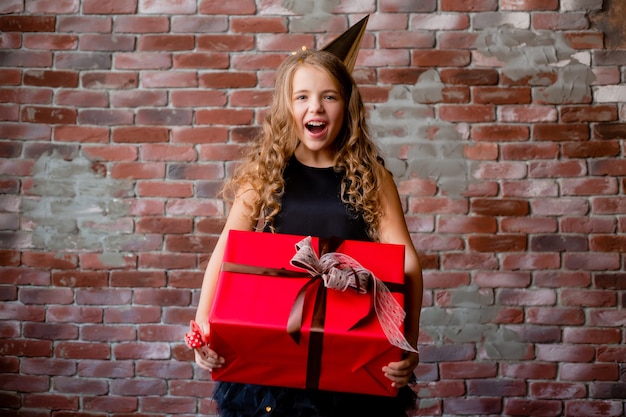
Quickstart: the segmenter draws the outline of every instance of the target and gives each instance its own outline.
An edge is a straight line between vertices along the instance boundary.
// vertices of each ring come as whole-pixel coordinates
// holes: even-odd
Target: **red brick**
[[[142,83],[145,88],[174,88],[197,87],[198,83],[198,77],[196,72],[183,71],[175,72],[170,72],[157,71],[153,72],[144,72],[142,75]]]
[[[134,328],[130,326],[115,326],[95,324],[93,325],[84,325],[81,329],[81,339],[84,341],[111,342],[120,342],[124,341],[135,340],[137,336]]]
[[[113,130],[113,135],[112,140],[116,143],[156,143],[167,142],[169,139],[169,130],[164,127],[145,127],[120,127]]]
[[[570,308],[554,308],[532,307],[527,310],[527,322],[538,324],[569,325],[582,325],[585,321],[585,316],[582,309]]]
[[[200,81],[199,86],[207,88],[223,89],[230,88],[248,88],[256,86],[258,81],[257,78],[256,73],[250,72],[242,72],[238,73],[234,72],[221,72],[212,72],[200,75],[199,80]]]
[[[274,53],[262,53],[264,54],[235,55],[232,59],[232,69],[239,71],[251,71],[274,70],[284,61],[285,55]]]
[[[202,125],[206,124],[213,125],[225,125],[229,126],[236,125],[248,125],[254,123],[254,111],[247,109],[208,109],[204,110],[198,110],[196,113],[196,123]]]
[[[604,271],[605,270],[615,270],[619,268],[619,254],[605,253],[581,253],[577,254],[569,253],[564,255],[564,268],[572,270],[583,269]]]
[[[626,237],[619,235],[596,235],[591,237],[591,243],[590,247],[592,251],[607,252],[617,252],[622,253],[626,252]]]
[[[205,50],[217,52],[227,52],[231,53],[233,52],[248,51],[253,49],[255,45],[255,38],[251,35],[199,35],[197,38],[197,49],[201,51]]]
[[[464,69],[450,68],[448,69],[442,69],[440,72],[441,81],[445,84],[457,84],[474,86],[481,85],[494,85],[498,83],[498,72],[493,69]]]
[[[619,344],[621,340],[621,333],[619,329],[595,328],[567,328],[563,329],[563,342],[567,343],[586,344]]]
[[[228,131],[226,128],[214,127],[174,127],[172,130],[172,143],[183,143],[196,144],[211,143],[226,142],[228,135]]]
[[[229,101],[232,106],[237,107],[251,107],[260,106],[265,107],[270,105],[273,93],[272,91],[244,90],[240,89],[232,93]]]
[[[10,0],[3,2],[3,3],[0,7],[0,13],[5,14],[23,12],[24,10],[24,4],[23,0]]]
[[[75,342],[63,341],[55,344],[55,356],[59,358],[74,359],[110,359],[110,345],[106,343],[80,342]],[[56,389],[61,392],[76,392],[72,389],[67,390],[61,387],[62,384],[57,385],[58,381],[55,385]],[[77,391],[81,393],[87,393],[89,390],[86,385],[84,390]],[[106,391],[106,382],[100,381],[103,383]],[[79,383],[74,388],[78,388]],[[85,384],[89,385],[86,381]],[[77,383],[80,381],[74,381]]]
[[[136,122],[137,124],[150,125],[164,125],[168,126],[177,125],[190,125],[192,121],[192,111],[187,109],[155,109],[146,108],[137,110]]]
[[[591,281],[590,274],[586,272],[543,272],[539,271],[535,273],[535,285],[542,287],[551,287],[555,288],[564,287],[585,287],[589,286]]]
[[[440,6],[441,11],[468,12],[495,11],[498,7],[498,3],[497,0],[442,0]]]
[[[529,207],[528,202],[522,200],[504,199],[474,199],[471,203],[471,212],[479,215],[494,216],[526,216],[529,212]]]
[[[624,348],[623,344],[618,346],[611,346],[607,347],[601,346],[597,348],[598,355],[598,361],[602,362],[606,362],[623,363],[626,359],[626,348]],[[616,310],[612,310],[613,313]]]
[[[166,240],[166,246],[167,250],[172,252],[195,253],[202,253],[210,251],[215,245],[217,240],[215,236],[197,236],[193,237],[189,236],[168,236]]]
[[[437,10],[437,4],[436,0],[426,0],[419,2],[406,2],[402,0],[381,0],[380,3],[381,11],[394,13],[411,12],[431,12]]]
[[[102,254],[92,253],[85,253],[80,255],[80,262],[83,270],[100,270],[121,269],[136,268],[136,256],[128,254],[120,255],[119,257],[115,256],[112,260]]]
[[[87,51],[133,51],[135,47],[135,41],[134,37],[127,35],[123,35],[117,34],[113,35],[107,34],[83,34],[80,38],[80,50]]]
[[[51,394],[32,394],[25,397],[23,407],[39,409],[65,410],[79,410],[79,396],[71,396]]]
[[[493,414],[499,415],[502,411],[502,402],[500,398],[482,397],[464,397],[462,398],[453,398],[444,400],[444,409],[447,414],[468,414],[472,415]]]
[[[186,161],[190,162],[195,161],[199,158],[194,147],[187,145],[154,144],[144,144],[140,149],[140,159],[146,161]]]
[[[77,256],[73,254],[30,252],[22,252],[22,263],[26,266],[36,267],[42,269],[75,269],[78,265],[78,260]]]
[[[570,46],[575,49],[602,49],[604,46],[604,33],[600,32],[574,32],[568,31],[563,33],[563,37],[567,40]]]
[[[626,199],[619,197],[600,197],[593,200],[592,205],[594,214],[609,214],[626,213]]]
[[[593,362],[595,355],[595,348],[591,346],[560,344],[540,344],[536,346],[537,360],[549,362]]]
[[[606,159],[602,160],[590,161],[590,174],[596,176],[604,175],[615,176],[622,176],[626,175],[626,160],[618,159]]]
[[[0,377],[0,386],[2,386],[3,390],[25,393],[42,392],[48,391],[50,386],[50,378],[46,376],[13,375],[11,374],[2,374]]]
[[[48,309],[48,321],[53,322],[88,323],[98,323],[102,321],[102,309],[95,307],[58,306],[50,306]]]
[[[168,69],[172,67],[172,57],[170,53],[146,52],[142,53],[138,52],[134,53],[116,53],[114,59],[114,69],[141,70],[149,70]]]
[[[139,259],[139,268],[151,268],[166,269],[170,274],[173,270],[180,269],[193,269],[197,267],[197,258],[195,254],[142,254]],[[171,287],[171,276],[167,279],[169,284]],[[180,288],[187,288],[185,287],[177,287]]]
[[[565,416],[588,417],[621,417],[623,414],[623,405],[621,401],[569,401],[565,403]]]
[[[585,163],[577,160],[573,160],[569,161],[556,161],[538,162],[530,163],[528,173],[530,178],[542,178],[577,177],[586,175],[587,168]]]
[[[167,105],[168,100],[166,91],[153,91],[147,90],[145,91],[117,91],[111,93],[111,101],[112,107],[128,107],[132,108],[141,107],[158,107]]]
[[[540,416],[547,417],[552,416],[557,417],[562,416],[563,406],[561,401],[551,400],[523,399],[525,398],[506,398],[504,401],[504,414],[514,416]]]
[[[555,159],[559,154],[559,149],[558,144],[545,142],[547,143],[534,143],[512,144],[507,143],[500,145],[501,153],[502,160],[520,160]]]
[[[532,100],[531,93],[531,89],[528,87],[502,87],[481,86],[477,87],[472,87],[472,94],[473,102],[480,104],[491,104],[495,105],[510,104],[530,104]]]
[[[135,16],[124,15],[120,16],[116,16],[115,20],[113,23],[113,31],[116,33],[151,33],[168,32],[169,28],[169,19],[165,16]]]
[[[564,363],[561,365],[560,376],[561,380],[568,381],[591,381],[596,380],[605,381],[618,380],[618,368],[617,364],[607,364],[595,363],[591,364],[577,363]]]
[[[102,272],[94,272],[75,270],[70,271],[55,271],[52,275],[52,280],[54,285],[64,287],[99,287],[106,286],[108,279],[107,274]]]
[[[192,232],[193,226],[193,221],[189,218],[178,218],[152,217],[148,217],[139,220],[137,223],[137,231],[141,233],[154,233],[161,232],[164,234],[180,234]]]
[[[443,379],[462,379],[491,378],[497,376],[497,367],[495,363],[487,362],[482,363],[478,362],[444,362],[439,365],[441,377]]]
[[[71,290],[63,288],[23,288],[20,292],[20,301],[24,304],[69,304],[73,302],[73,293]]]
[[[84,14],[112,14],[116,15],[121,14],[134,14],[137,10],[137,0],[83,0],[82,5],[82,10]]]
[[[595,274],[595,286],[596,288],[621,290],[626,289],[626,274],[620,273],[608,273],[604,274]]]
[[[17,69],[0,69],[0,85],[8,85],[17,86],[21,84],[22,71]]]
[[[92,72],[83,73],[81,77],[82,85],[85,88],[100,89],[111,89],[115,90],[126,89],[134,89],[138,87],[138,74],[131,72],[99,72],[96,71]]]
[[[492,254],[480,253],[465,254],[457,253],[450,253],[442,256],[441,262],[444,269],[449,269],[472,270],[480,268],[482,270],[496,270],[498,264],[497,260]]]
[[[142,0],[140,3],[139,12],[143,14],[172,14],[176,15],[183,14],[190,14],[196,12],[196,0],[178,0],[174,1],[162,0]]]
[[[500,6],[501,10],[523,11],[546,10],[558,10],[559,6],[559,0],[501,0]]]
[[[186,50],[192,50],[195,46],[195,38],[191,35],[176,35],[166,34],[164,35],[144,35],[139,40],[137,48],[138,51],[174,51],[178,52]]]
[[[102,127],[78,126],[54,126],[54,138],[56,141],[69,142],[98,143],[105,143],[109,141],[109,129]]]
[[[61,35],[41,34],[37,34],[32,34],[24,35],[24,47],[31,49],[54,50],[73,50],[78,48],[78,35]]]
[[[111,413],[122,416],[124,412],[130,415],[136,413],[138,409],[138,399],[134,397],[122,397],[109,394],[105,396],[88,397],[83,400],[83,406],[85,411],[92,412],[104,412]]]
[[[202,283],[203,273],[199,272],[188,271],[182,270],[184,271],[170,271],[168,279],[168,285],[173,288],[189,288],[194,289],[200,287]],[[198,263],[196,263],[196,268],[201,270],[205,270],[208,259],[204,260],[202,256],[201,256]],[[188,255],[191,256],[196,256],[194,255]],[[187,259],[186,257],[183,259]]]
[[[524,141],[529,139],[529,129],[527,126],[507,125],[497,124],[499,125],[475,125],[471,126],[471,138],[478,141],[493,141],[497,142],[520,141]]]
[[[434,33],[418,32],[392,31],[387,32],[379,32],[379,44],[381,48],[387,48],[391,49],[400,48],[414,49],[431,48],[435,47],[435,38]]]
[[[46,16],[11,15],[7,16],[0,16],[0,31],[5,32],[55,32],[56,19],[55,16]]]
[[[48,51],[42,51],[14,50],[8,51],[0,50],[0,60],[5,66],[30,68],[33,67],[48,67],[52,66],[52,53]]]
[[[547,123],[545,124],[535,124],[532,128],[532,135],[535,140],[562,141],[581,141],[589,139],[589,126],[586,124],[567,124]]]
[[[115,271],[111,271],[110,278],[111,286],[118,287],[161,287],[165,285],[166,279],[164,271],[155,271],[151,272],[143,271],[129,271],[117,270]]]
[[[133,161],[137,159],[138,152],[136,147],[132,146],[123,146],[119,145],[115,146],[108,145],[106,146],[92,146],[83,148],[82,152],[92,160],[97,161]]]
[[[199,7],[199,11],[201,14],[218,15],[224,14],[225,15],[253,15],[256,11],[256,6],[254,0],[242,0],[236,3],[225,2],[218,0],[201,0]]]
[[[159,396],[166,394],[167,390],[166,382],[164,379],[144,378],[139,379],[119,379],[112,381],[111,388],[111,394],[116,395],[127,395],[143,397],[144,396],[150,396],[154,395]]]
[[[510,251],[517,252],[526,250],[526,237],[521,235],[505,235],[491,236],[473,235],[468,237],[468,245],[469,249],[479,252],[506,252]]]
[[[180,53],[174,55],[173,60],[174,68],[179,69],[227,69],[230,63],[228,54],[222,53],[193,52],[188,53]]]
[[[501,186],[502,188],[502,195],[505,197],[524,197],[528,198],[537,197],[555,197],[559,195],[559,188],[557,182],[549,180],[544,181],[540,180],[533,180],[531,181],[511,181],[503,182]]]
[[[600,142],[596,141],[588,141],[586,142],[566,142],[561,144],[562,152],[563,156],[569,158],[580,158],[584,159],[599,158],[606,158],[619,156],[620,148],[618,141],[604,141]]]
[[[164,178],[165,172],[165,166],[163,163],[131,162],[121,162],[114,165],[111,169],[111,174],[112,178],[141,179],[155,179]]]
[[[617,107],[613,105],[598,105],[594,106],[563,106],[560,110],[560,120],[567,123],[576,122],[605,122],[617,120],[618,116]]]
[[[501,372],[503,376],[513,378],[518,378],[542,380],[554,380],[557,374],[557,364],[553,363],[535,363],[531,362],[521,363],[510,362],[506,363],[503,363]]]
[[[529,123],[548,122],[557,120],[557,110],[551,106],[542,106],[534,105],[530,106],[520,105],[518,106],[502,106],[498,108],[498,119],[502,122]]]
[[[532,236],[530,242],[530,247],[532,251],[539,252],[554,252],[577,251],[584,251],[588,249],[588,242],[586,237],[580,236],[561,236],[552,234],[554,235],[540,235]]]
[[[28,70],[24,72],[24,85],[28,85],[44,87],[66,87],[73,88],[78,87],[78,73],[73,71],[40,70]]]
[[[493,106],[485,105],[469,105],[465,106],[461,105],[445,105],[439,107],[439,119],[451,122],[490,122],[495,120],[495,112]]]
[[[133,123],[134,116],[132,111],[111,109],[80,109],[78,113],[78,121],[80,124],[95,125],[129,125]]]
[[[78,326],[71,324],[35,323],[26,323],[23,328],[23,336],[27,338],[36,339],[65,340],[72,340],[78,338]]]
[[[99,91],[69,90],[60,90],[56,96],[56,104],[63,106],[90,107],[109,107],[109,102],[108,96],[105,92]]]
[[[566,400],[574,398],[582,398],[586,397],[586,387],[582,384],[559,382],[551,382],[535,381],[529,383],[529,392],[530,396],[535,398],[556,399],[562,399]]]
[[[91,52],[87,51],[75,52],[60,51],[55,53],[55,60],[54,64],[57,68],[62,69],[85,70],[107,70],[111,68],[112,58],[110,54],[103,52]]]
[[[616,227],[614,219],[597,217],[592,218],[586,217],[565,217],[560,220],[561,228],[562,233],[581,233],[585,234],[594,233],[616,233]]]
[[[22,108],[22,120],[29,123],[62,124],[76,124],[76,113],[77,115],[76,109],[56,107],[47,107],[27,106]]]
[[[615,139],[626,139],[626,123],[599,123],[594,125],[592,130],[594,139],[608,140]]]
[[[553,13],[535,13],[532,17],[532,28],[536,30],[584,30],[589,28],[589,21],[586,13],[582,12],[576,12],[562,13],[557,12]]]
[[[422,67],[464,67],[470,64],[471,58],[470,52],[465,50],[418,50],[412,52],[411,58],[413,66]]]
[[[187,90],[185,91],[172,91],[170,95],[172,105],[176,107],[221,107],[227,104],[227,98],[224,92],[220,91],[194,90]]]
[[[68,32],[91,33],[104,33],[111,32],[112,24],[112,19],[108,16],[104,17],[98,16],[60,16],[57,18],[58,24],[58,32]]]
[[[528,273],[522,272],[503,271],[501,272],[482,271],[477,272],[473,280],[474,283],[481,287],[503,288],[506,287],[527,287],[530,283],[530,277]]]
[[[617,194],[619,191],[619,185],[616,179],[603,177],[604,178],[574,178],[564,179],[561,188],[562,195],[590,195],[613,194]]]

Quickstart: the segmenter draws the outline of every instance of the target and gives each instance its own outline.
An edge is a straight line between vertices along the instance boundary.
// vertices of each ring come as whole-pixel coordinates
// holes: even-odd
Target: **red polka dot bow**
[[[190,331],[185,334],[185,341],[188,347],[195,349],[200,348],[208,344],[208,339],[206,335],[204,335],[199,325],[192,319],[190,322]]]

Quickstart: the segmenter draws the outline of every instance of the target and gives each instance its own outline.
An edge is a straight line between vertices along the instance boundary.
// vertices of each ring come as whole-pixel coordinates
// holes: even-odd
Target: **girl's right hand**
[[[198,366],[211,372],[213,369],[221,367],[225,361],[223,357],[221,357],[207,345],[194,349],[195,357],[195,361]]]

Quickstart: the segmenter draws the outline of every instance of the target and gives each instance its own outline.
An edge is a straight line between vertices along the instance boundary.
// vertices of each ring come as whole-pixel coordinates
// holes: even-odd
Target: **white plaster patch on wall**
[[[612,85],[610,86],[600,86],[594,88],[594,97],[596,102],[601,103],[613,103],[611,102],[623,103],[626,99],[626,85]],[[626,111],[623,112],[626,114]]]
[[[418,177],[435,181],[440,189],[451,197],[457,197],[466,190],[470,180],[470,164],[464,155],[465,142],[455,126],[435,119],[433,107],[427,104],[441,101],[443,86],[436,71],[431,69],[420,76],[415,86],[397,86],[391,89],[388,102],[374,106],[370,114],[371,127],[387,158],[388,167],[397,179],[404,179]]]
[[[494,57],[505,64],[501,69],[502,73],[515,81],[528,77],[530,85],[545,86],[540,93],[542,97],[536,97],[552,104],[582,102],[591,95],[591,84],[596,78],[589,66],[579,60],[581,56],[569,45],[561,33],[554,31],[535,32],[530,30],[513,28],[507,25],[497,27],[487,28],[481,33],[477,40],[477,48],[480,53],[488,57]],[[555,74],[557,79],[553,82],[545,77],[546,74]]]
[[[67,160],[55,152],[41,156],[34,165],[32,183],[28,192],[29,196],[23,199],[20,210],[24,221],[29,224],[32,231],[32,248],[53,252],[74,251],[90,251],[108,254],[101,259],[114,265],[120,264],[118,251],[122,250],[123,244],[129,241],[142,240],[141,236],[133,235],[133,220],[127,217],[130,208],[125,198],[134,196],[133,182],[106,178],[106,171],[102,166],[81,156]]]

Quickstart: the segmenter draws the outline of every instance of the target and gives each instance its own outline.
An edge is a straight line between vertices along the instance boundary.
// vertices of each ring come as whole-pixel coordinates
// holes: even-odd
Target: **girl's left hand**
[[[386,377],[392,381],[392,386],[396,388],[401,388],[409,384],[414,370],[419,362],[419,353],[408,353],[406,357],[402,360],[397,362],[392,362],[390,363],[382,369]]]

